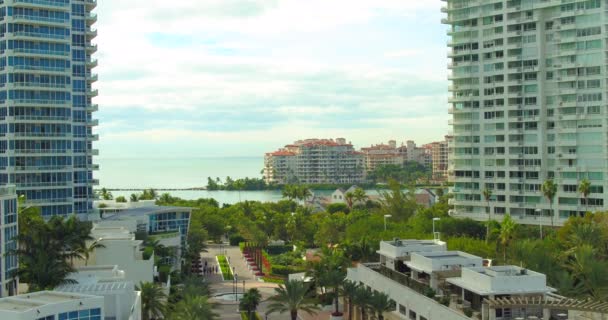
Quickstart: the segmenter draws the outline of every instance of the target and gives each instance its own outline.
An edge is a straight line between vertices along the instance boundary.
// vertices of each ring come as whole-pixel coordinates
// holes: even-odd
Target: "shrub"
[[[115,198],[115,201],[118,203],[126,203],[127,201],[126,197],[122,196],[119,196]]]
[[[271,271],[273,275],[278,275],[287,276],[290,274],[304,272],[306,268],[300,267],[289,266],[281,265],[272,265]]]
[[[143,259],[146,260],[150,259],[154,251],[155,250],[151,247],[146,247],[143,251],[142,256],[143,254]]]
[[[103,203],[102,203],[98,205],[99,210],[100,209],[107,208],[107,204]]]
[[[284,277],[270,276],[266,276],[262,277],[262,280],[267,283],[284,284],[286,280]]]
[[[278,246],[268,246],[266,249],[269,255],[279,255],[285,253],[287,253],[293,251],[293,245],[280,245]]]
[[[229,242],[231,246],[236,246],[240,244],[240,243],[245,241],[245,238],[238,234],[234,234],[229,237]]]
[[[430,298],[434,298],[436,294],[436,291],[433,289],[429,287],[426,287],[423,292],[424,295]]]
[[[468,307],[463,310],[464,314],[468,317],[471,317],[473,313],[472,309]]]
[[[326,207],[327,212],[331,213],[331,214],[339,212],[347,213],[351,212],[350,211],[347,205],[343,203],[333,203]]]

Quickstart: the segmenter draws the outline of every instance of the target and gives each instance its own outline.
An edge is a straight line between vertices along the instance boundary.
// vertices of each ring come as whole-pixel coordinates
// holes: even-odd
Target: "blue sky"
[[[98,1],[98,66],[100,95],[97,99],[100,140],[97,145],[103,157],[163,156],[172,157],[197,156],[258,156],[301,138],[329,138],[344,137],[360,147],[393,139],[403,141],[412,139],[422,143],[441,139],[448,132],[446,48],[446,27],[440,24],[442,2],[437,0],[131,0],[129,1]]]

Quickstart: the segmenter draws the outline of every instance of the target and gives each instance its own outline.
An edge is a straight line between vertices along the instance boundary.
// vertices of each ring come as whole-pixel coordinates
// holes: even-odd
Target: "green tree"
[[[303,311],[311,315],[315,315],[317,310],[320,310],[315,301],[315,300],[309,297],[309,286],[302,281],[294,280],[289,280],[283,285],[279,285],[279,288],[275,288],[275,295],[269,299],[271,303],[268,305],[267,314],[278,313],[284,313],[289,312],[292,320],[297,320],[299,311]]]
[[[130,197],[130,202],[138,202],[139,200],[139,196],[136,194],[131,194]]]
[[[92,253],[97,249],[101,248],[105,248],[105,245],[96,240],[91,242],[89,243],[91,244],[82,246],[82,245],[78,247],[77,251],[81,258],[85,260],[85,266],[88,266],[88,264],[90,257],[91,253]]]
[[[237,190],[238,192],[239,198],[239,202],[241,202],[241,191],[245,188],[245,184],[243,180],[239,179],[233,183],[233,188]]]
[[[254,319],[253,314],[257,309],[257,308],[261,302],[262,298],[260,291],[256,288],[252,288],[245,292],[240,302],[239,307],[240,311],[246,311],[249,319]]]
[[[353,191],[353,196],[354,202],[360,204],[365,203],[365,202],[368,198],[368,197],[364,189],[359,187]]]
[[[554,180],[546,180],[541,186],[541,191],[545,197],[548,201],[550,206],[551,220],[551,224],[553,228],[554,225],[554,220],[553,201],[555,196],[557,192],[557,185],[552,181]]]
[[[361,317],[361,319],[366,319],[366,311],[369,309],[370,305],[370,301],[372,297],[372,293],[362,286],[359,286],[356,291],[355,293],[353,302],[359,309]]]
[[[188,295],[182,300],[177,303],[173,312],[171,313],[170,320],[213,320],[220,319],[220,315],[214,311],[215,305],[209,301],[208,296],[192,296]]]
[[[585,178],[580,183],[578,187],[578,191],[581,195],[584,200],[585,204],[585,211],[588,211],[588,195],[590,194],[591,190],[591,185],[589,180]]]
[[[282,194],[283,198],[287,198],[287,199],[292,201],[298,198],[297,190],[297,186],[295,185],[291,185],[287,184],[289,185],[285,185],[282,190]]]
[[[342,270],[337,268],[329,270],[321,274],[318,282],[324,287],[332,290],[332,294],[334,302],[335,310],[334,315],[342,315],[339,311],[339,293],[346,276],[346,273]]]
[[[352,192],[348,192],[344,195],[344,199],[346,200],[347,205],[350,211],[352,209],[353,205],[354,194]]]
[[[486,242],[488,241],[490,233],[490,225],[491,215],[490,200],[492,196],[492,190],[487,188],[485,188],[482,193],[483,197],[485,200],[487,204],[486,212],[488,215],[488,217],[486,229]]]
[[[371,296],[369,303],[369,308],[371,312],[376,314],[376,318],[379,320],[384,320],[384,313],[392,311],[395,309],[395,305],[391,300],[388,295],[382,292],[374,292]]]
[[[141,292],[142,316],[144,320],[158,319],[164,317],[166,310],[166,296],[161,287],[153,283],[147,282],[140,282],[136,289]]]
[[[418,206],[415,196],[415,186],[410,186],[407,193],[404,193],[401,189],[401,184],[395,180],[389,180],[388,186],[389,190],[380,192],[381,204],[381,213],[387,215],[391,215],[395,220],[402,221],[406,221],[416,213]]]
[[[101,196],[103,200],[112,200],[113,198],[113,196],[111,192],[109,192],[105,187],[101,189]]]
[[[349,280],[345,280],[342,286],[342,294],[345,300],[345,305],[347,305],[348,315],[348,320],[353,320],[354,302],[355,296],[357,293],[358,288],[359,290],[359,285],[355,282]]]
[[[208,191],[212,191],[219,190],[220,188],[219,184],[215,180],[210,177],[208,177],[207,180],[207,184],[206,188]]]
[[[503,219],[500,225],[499,235],[498,238],[501,245],[503,249],[503,261],[507,262],[507,249],[513,240],[517,226],[516,222],[515,222],[508,213]]]
[[[115,198],[115,201],[118,203],[126,203],[127,201],[127,199],[123,196],[119,196]]]

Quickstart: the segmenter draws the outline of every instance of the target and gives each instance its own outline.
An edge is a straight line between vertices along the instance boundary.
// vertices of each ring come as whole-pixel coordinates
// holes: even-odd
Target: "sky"
[[[415,140],[420,144],[442,139],[448,131],[446,27],[441,24],[440,0],[124,0],[98,0],[97,38],[99,66],[94,70],[99,76],[97,96],[100,140],[96,145],[103,157],[237,157],[260,156],[299,139],[344,137],[358,148],[394,139],[398,141]]]

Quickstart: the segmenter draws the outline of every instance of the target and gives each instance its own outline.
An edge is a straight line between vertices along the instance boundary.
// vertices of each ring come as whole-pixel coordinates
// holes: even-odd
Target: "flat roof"
[[[121,220],[125,218],[134,217],[142,217],[148,215],[157,213],[172,212],[174,211],[179,212],[191,212],[192,208],[187,207],[167,206],[158,206],[147,206],[136,208],[131,208],[123,210],[111,215],[107,214],[107,217],[105,217],[101,220]]]
[[[458,277],[456,278],[448,278],[447,281],[457,286],[473,292],[480,295],[499,294],[516,294],[539,293],[544,293],[556,291],[554,288],[545,285],[541,287],[518,287],[517,289],[503,290],[496,290],[490,291],[480,287],[479,283],[473,282],[462,277]],[[546,275],[533,271],[532,270],[511,265],[506,266],[478,267],[473,267],[463,268],[483,275],[487,277],[497,279],[502,278],[504,282],[517,277],[527,276],[542,277]]]
[[[385,241],[381,241],[383,242],[396,247],[404,247],[412,245],[423,245],[427,246],[436,245],[440,245],[445,244],[445,242],[438,240],[427,240],[407,239],[395,239],[397,240]]]
[[[65,302],[74,301],[91,298],[97,298],[96,296],[73,293],[64,293],[52,291],[40,291],[42,292],[37,292],[4,298],[0,299],[0,311],[7,311],[22,312],[48,305]]]

